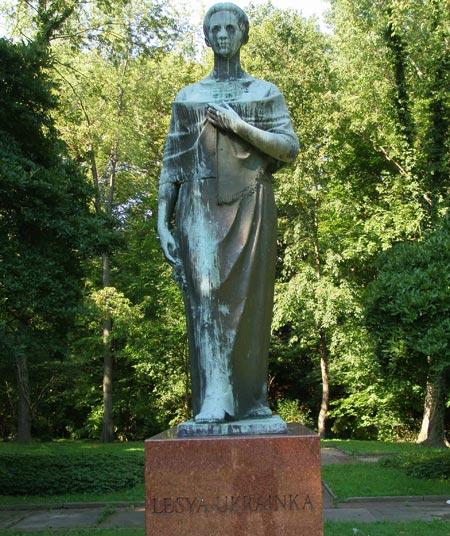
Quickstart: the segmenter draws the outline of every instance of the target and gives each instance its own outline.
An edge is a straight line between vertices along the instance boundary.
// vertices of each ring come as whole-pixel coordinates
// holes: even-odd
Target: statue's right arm
[[[158,207],[158,221],[157,228],[161,246],[165,257],[171,265],[175,265],[178,261],[178,254],[176,244],[173,236],[171,232],[171,222],[178,196],[179,185],[175,183],[166,183],[160,184],[159,190]]]
[[[233,132],[240,137],[264,153],[274,158],[283,162],[289,162],[294,161],[299,151],[298,140],[295,135],[291,136],[282,133],[270,132],[260,129],[248,123],[241,118],[232,107],[225,103],[219,104],[209,104],[207,108],[207,119],[216,127],[224,130]]]

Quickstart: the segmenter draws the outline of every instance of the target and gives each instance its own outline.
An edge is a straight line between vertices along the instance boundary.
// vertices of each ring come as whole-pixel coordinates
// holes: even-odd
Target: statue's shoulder
[[[174,103],[175,102],[188,102],[193,100],[193,96],[194,98],[198,93],[201,88],[201,82],[198,82],[185,87],[180,90],[176,96]]]
[[[248,81],[251,85],[251,86],[255,88],[259,88],[267,92],[279,93],[279,91],[276,85],[268,81],[259,79],[247,74],[244,80]]]
[[[236,100],[249,100],[254,101],[274,97],[280,95],[280,91],[273,83],[258,79],[250,75],[246,74],[245,76],[237,80],[222,82],[217,82],[209,77],[191,85],[185,87],[180,90],[175,99],[175,103],[206,103],[212,100],[230,100],[229,94],[233,95]]]
[[[281,94],[276,85],[270,82],[263,80],[258,79],[247,74],[247,80],[249,91],[253,94],[257,94],[258,97],[265,98],[273,97]]]

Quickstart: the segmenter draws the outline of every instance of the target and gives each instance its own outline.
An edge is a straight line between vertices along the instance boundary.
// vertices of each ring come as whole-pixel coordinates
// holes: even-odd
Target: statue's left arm
[[[298,141],[295,136],[289,136],[283,133],[271,132],[260,129],[246,122],[229,105],[225,104],[209,104],[207,110],[207,118],[215,127],[232,132],[252,145],[264,153],[278,160],[285,162],[293,161],[297,156],[299,149]]]

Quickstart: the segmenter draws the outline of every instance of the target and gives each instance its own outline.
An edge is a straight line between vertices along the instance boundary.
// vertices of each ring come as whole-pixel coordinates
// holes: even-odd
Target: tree
[[[450,307],[448,297],[450,278],[448,267],[450,262],[450,226],[447,218],[433,232],[427,233],[422,241],[399,243],[380,256],[377,277],[368,287],[366,313],[371,332],[376,338],[378,359],[389,375],[408,378],[414,369],[416,381],[425,391],[422,425],[417,441],[425,445],[441,447],[445,445],[445,406],[448,401],[448,390],[450,374],[449,344],[450,338]]]
[[[57,138],[50,112],[55,103],[52,93],[52,86],[45,70],[49,61],[45,43],[37,41],[28,45],[14,45],[5,40],[0,40],[0,60],[2,72],[0,106],[1,132],[0,140],[0,225],[1,229],[0,296],[0,321],[2,354],[8,359],[7,367],[15,363],[18,397],[18,415],[17,436],[19,441],[25,443],[31,441],[33,412],[35,407],[32,397],[30,370],[35,363],[48,359],[59,359],[64,352],[66,337],[80,299],[82,275],[82,261],[92,250],[91,233],[99,234],[100,226],[96,225],[88,206],[90,191],[86,183],[72,162],[66,156],[63,144]]]
[[[101,286],[108,295],[121,295],[144,312],[139,340],[134,339],[132,334],[138,327],[130,325],[129,333],[116,337],[113,332],[121,321],[106,309],[102,309],[104,370],[103,377],[103,422],[101,436],[104,441],[111,440],[114,433],[113,414],[123,423],[119,409],[130,405],[122,397],[112,406],[112,368],[116,369],[118,389],[132,378],[136,381],[136,371],[144,369],[144,363],[152,358],[159,359],[160,348],[154,356],[155,347],[142,330],[155,334],[156,327],[165,331],[169,328],[161,317],[163,300],[154,308],[157,300],[153,290],[158,286],[169,286],[170,276],[161,259],[154,224],[158,177],[172,101],[178,89],[192,80],[192,63],[185,56],[186,48],[172,52],[179,39],[183,24],[175,22],[157,2],[142,1],[124,5],[118,3],[112,11],[98,8],[88,22],[96,28],[87,44],[75,51],[67,44],[53,48],[58,61],[57,76],[61,85],[62,111],[57,117],[58,125],[74,157],[81,162],[94,185],[96,210],[113,218],[118,241],[115,250],[104,253],[99,275],[98,266],[91,266],[90,285],[93,298]],[[175,321],[174,329],[178,345],[185,340],[179,334],[179,322]],[[146,383],[143,389],[158,391],[158,385]],[[157,384],[165,375],[148,376]],[[135,386],[132,396],[144,399]],[[174,400],[168,395],[174,391],[166,387],[166,400]],[[90,340],[90,333],[79,333],[84,340]],[[99,414],[96,404],[91,413]],[[186,367],[182,362],[182,377]],[[114,34],[108,31],[113,26]]]
[[[59,63],[58,70],[60,84],[65,87],[64,105],[67,116],[59,115],[59,125],[74,155],[88,165],[95,193],[94,204],[96,213],[116,220],[116,234],[121,235],[121,228],[125,227],[128,207],[144,202],[149,183],[147,175],[150,163],[159,147],[161,134],[151,135],[151,125],[164,123],[165,116],[152,110],[156,117],[142,117],[146,112],[138,108],[147,81],[143,76],[147,69],[145,63],[152,60],[156,66],[163,52],[168,50],[176,36],[174,20],[167,15],[159,2],[143,0],[139,2],[102,4],[91,7],[88,22],[81,14],[76,31],[74,21],[69,35],[83,36],[79,40],[71,38],[62,46],[53,48]],[[103,327],[103,425],[101,435],[102,441],[110,441],[114,438],[112,384],[113,364],[114,360],[112,342],[113,317],[106,308]],[[105,251],[102,256],[101,269],[101,285],[104,290],[114,287],[110,251]],[[78,46],[74,55],[74,43]]]
[[[349,185],[355,207],[354,233],[344,254],[355,270],[355,282],[361,289],[376,276],[377,257],[398,242],[415,243],[434,230],[448,210],[448,158],[449,136],[449,98],[442,85],[448,85],[448,44],[449,14],[445,2],[432,0],[423,2],[397,1],[384,2],[335,0],[332,4],[332,19],[335,31],[334,51],[336,62],[341,111],[336,138],[342,155],[336,159],[336,173]],[[381,388],[379,394],[387,388],[396,393],[406,392],[383,375],[377,381]],[[403,387],[408,387],[412,401],[416,387],[404,379]],[[395,413],[399,398],[391,395],[391,414]],[[351,412],[348,399],[341,402]],[[363,390],[368,393],[370,388],[368,383]]]
[[[279,249],[281,259],[275,301],[274,330],[282,335],[285,344],[297,348],[299,363],[306,352],[318,373],[322,387],[320,408],[313,408],[318,418],[319,435],[324,436],[330,396],[329,368],[331,359],[345,350],[344,335],[350,323],[358,313],[353,290],[344,279],[339,279],[341,267],[340,235],[343,225],[335,218],[335,210],[346,212],[344,197],[337,199],[339,185],[335,183],[331,158],[333,117],[338,104],[335,97],[335,76],[333,72],[328,38],[319,32],[314,20],[305,21],[299,14],[275,9],[269,6],[254,14],[254,23],[246,57],[251,66],[250,70],[278,85],[286,99],[300,140],[301,150],[294,169],[290,168],[276,175],[276,194],[279,211]]]

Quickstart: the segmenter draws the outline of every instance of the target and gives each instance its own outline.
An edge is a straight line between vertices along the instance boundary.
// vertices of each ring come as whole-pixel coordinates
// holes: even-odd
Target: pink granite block
[[[258,436],[175,439],[151,439],[146,441],[146,536],[282,536],[323,536],[322,511],[322,497],[319,437],[307,432],[301,435]]]

